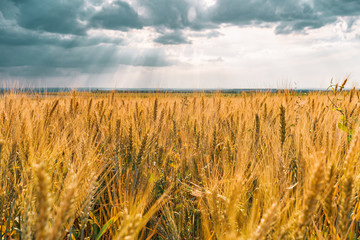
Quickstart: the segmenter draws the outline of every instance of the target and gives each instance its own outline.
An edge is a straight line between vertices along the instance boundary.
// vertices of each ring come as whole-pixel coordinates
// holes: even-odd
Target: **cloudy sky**
[[[359,86],[360,80],[360,0],[120,0],[0,0],[0,81],[6,84],[16,84],[21,86],[44,87],[171,88],[327,88],[331,78],[340,81],[350,74],[350,84]]]

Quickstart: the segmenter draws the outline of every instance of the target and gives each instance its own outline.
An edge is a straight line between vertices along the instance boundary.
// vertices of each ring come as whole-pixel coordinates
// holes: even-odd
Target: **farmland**
[[[340,87],[331,92],[312,92],[305,94],[297,94],[291,91],[232,94],[210,93],[96,93],[76,92],[52,95],[19,93],[6,93],[0,99],[0,196],[1,232],[4,239],[357,239],[360,235],[360,209],[358,196],[360,192],[360,171],[359,167],[360,139],[358,118],[360,111],[358,89],[345,91]]]

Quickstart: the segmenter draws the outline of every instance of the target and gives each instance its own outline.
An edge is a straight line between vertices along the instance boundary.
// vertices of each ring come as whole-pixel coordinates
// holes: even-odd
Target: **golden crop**
[[[341,91],[298,94],[288,91],[276,93],[208,94],[197,93],[191,94],[77,93],[48,96],[22,93],[7,93],[0,98],[0,218],[2,239],[337,239],[357,239],[360,235],[360,205],[358,196],[360,192],[359,137],[359,94],[357,90],[345,91]]]

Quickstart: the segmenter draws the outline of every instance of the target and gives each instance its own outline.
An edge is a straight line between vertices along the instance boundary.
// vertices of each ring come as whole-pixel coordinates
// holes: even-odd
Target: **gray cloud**
[[[335,22],[339,16],[360,16],[360,0],[316,0],[310,1],[288,0],[217,0],[214,6],[208,9],[204,8],[198,1],[180,0],[137,0],[131,5],[124,0],[105,4],[101,1],[93,0],[65,0],[61,1],[51,0],[46,1],[40,0],[30,0],[26,1],[16,0],[1,0],[0,9],[5,18],[14,18],[21,27],[32,30],[65,34],[85,35],[90,28],[100,28],[125,31],[132,28],[140,29],[144,26],[150,26],[160,31],[164,29],[176,30],[189,29],[200,31],[204,29],[217,29],[219,24],[248,25],[256,25],[266,23],[277,25],[276,33],[289,33],[314,28],[319,28],[327,24]],[[134,7],[143,9],[140,15]]]
[[[120,29],[141,27],[137,13],[131,9],[127,3],[117,1],[113,9],[108,6],[103,6],[100,11],[94,13],[94,9],[90,9],[91,14],[84,14],[80,8],[79,13],[70,11],[69,19],[65,21],[60,21],[56,12],[53,17],[49,12],[39,12],[37,17],[33,12],[37,9],[51,9],[59,5],[50,1],[40,6],[39,2],[31,1],[35,6],[30,6],[20,1],[12,2],[5,0],[0,2],[0,55],[0,77],[8,75],[30,77],[65,75],[65,72],[92,73],[106,72],[110,69],[123,65],[158,67],[168,66],[173,64],[160,49],[151,49],[143,50],[126,48],[124,39],[96,34],[88,35],[83,27],[80,32],[76,24],[79,20],[74,17],[89,16],[89,24],[82,24],[83,26],[87,25],[87,30],[93,27],[106,29],[115,28]],[[62,28],[51,26],[58,22]],[[24,13],[25,6],[29,7],[28,12]],[[63,19],[68,17],[63,13]],[[64,5],[71,3],[64,1]],[[11,10],[4,14],[5,10]],[[24,21],[27,17],[30,21]],[[113,26],[116,22],[119,26]]]
[[[86,32],[86,26],[81,21],[81,14],[84,8],[84,1],[80,0],[66,0],[58,1],[54,0],[50,1],[36,0],[29,0],[25,1],[17,0],[12,0],[20,13],[15,16],[19,25],[24,28],[49,32],[54,33],[69,34],[84,35]]]
[[[18,9],[14,4],[13,2],[7,0],[3,0],[1,1],[0,2],[0,9],[1,17],[3,17],[7,19],[11,19],[15,18],[16,14],[19,14],[19,10]]]
[[[97,28],[103,28],[117,30],[126,30],[130,28],[142,28],[142,24],[137,13],[127,2],[118,1],[111,4],[105,6],[91,18],[91,26]]]
[[[360,14],[360,1],[354,0],[317,0],[315,1],[314,2],[314,9],[318,9],[317,10],[322,13],[326,16],[355,16]]]
[[[17,77],[22,77],[27,79],[32,78],[43,78],[60,76],[63,77],[69,77],[69,76],[78,74],[78,71],[73,71],[68,69],[39,66],[14,66],[12,67],[0,67],[0,80],[2,80],[2,78]]]
[[[360,1],[354,0],[316,0],[310,1],[286,0],[258,0],[254,1],[238,0],[217,0],[216,4],[208,11],[209,20],[218,24],[225,23],[236,25],[259,25],[265,23],[277,24],[276,31],[277,34],[288,34],[294,32],[301,32],[307,29],[314,29],[319,28],[336,21],[338,17],[345,16],[358,16],[360,13]]]
[[[83,36],[71,35],[66,37],[59,35],[30,31],[14,26],[9,26],[5,27],[0,27],[0,45],[17,46],[25,46],[40,45],[59,46],[65,48],[69,48],[89,46],[95,46],[99,44],[110,44],[119,45],[123,44],[124,40],[117,38],[110,38],[102,36]]]
[[[90,31],[107,29],[125,32],[134,29],[151,28],[162,35],[152,40],[157,43],[165,45],[186,44],[192,43],[186,37],[198,37],[207,38],[216,37],[220,35],[216,30],[220,28],[221,23],[239,26],[270,26],[275,27],[275,34],[288,34],[296,32],[305,32],[309,29],[316,29],[335,22],[341,17],[346,17],[348,21],[348,27],[345,31],[353,31],[352,23],[360,16],[360,0],[314,0],[310,1],[288,0],[217,0],[215,4],[209,8],[202,6],[199,1],[183,0],[135,0],[129,3],[125,0],[119,0],[109,4],[99,0],[26,0],[0,0],[0,74],[20,75],[25,74],[31,75],[42,74],[64,74],[63,69],[82,72],[101,71],[121,65],[160,67],[168,66],[176,63],[166,58],[166,54],[161,49],[141,49],[129,48],[126,44],[130,39],[114,37],[106,35],[98,36]],[[183,33],[187,30],[193,31],[187,36]]]
[[[0,58],[0,68],[2,68],[2,72],[16,76],[25,76],[27,73],[30,76],[49,74],[52,70],[56,74],[62,73],[61,69],[67,69],[72,71],[76,71],[80,73],[98,73],[105,72],[109,69],[118,67],[120,65],[142,66],[153,67],[162,67],[171,65],[175,63],[167,59],[165,53],[160,49],[151,49],[141,50],[125,48],[121,48],[114,51],[114,47],[105,45],[67,49],[56,46],[44,46],[40,45],[34,46],[8,46],[0,45],[0,51],[5,58]]]
[[[218,37],[224,35],[218,31],[214,30],[205,30],[200,32],[195,32],[188,35],[194,37],[206,38],[209,39]]]
[[[329,20],[329,16],[321,16],[321,14],[308,3],[303,2],[296,0],[259,0],[255,1],[235,0],[218,0],[215,6],[209,12],[211,20],[217,23],[227,23],[237,25],[255,25],[265,23],[279,24],[276,30],[276,33],[289,33],[295,31],[300,31],[306,28],[317,28],[325,25]]]
[[[139,5],[145,8],[146,13],[143,17],[144,24],[149,26],[153,26],[158,28],[162,27],[177,30],[175,29],[179,29],[190,28],[196,30],[200,30],[206,28],[212,27],[212,24],[206,19],[206,15],[204,11],[198,6],[196,1],[178,0],[137,0]]]
[[[212,21],[219,24],[224,23],[231,23],[237,25],[244,25],[249,24],[255,21],[275,22],[279,20],[276,15],[274,7],[267,1],[260,1],[228,0],[218,0],[214,6],[210,9],[209,14]]]
[[[170,45],[185,44],[189,44],[192,42],[188,40],[187,40],[182,33],[178,31],[173,31],[175,32],[167,33],[166,33],[155,39],[154,42],[166,45]]]

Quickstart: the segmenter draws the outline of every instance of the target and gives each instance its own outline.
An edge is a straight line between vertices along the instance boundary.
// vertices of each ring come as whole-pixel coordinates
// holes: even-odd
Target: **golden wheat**
[[[360,171],[358,166],[359,152],[359,90],[345,91],[345,82],[333,86],[333,92],[297,93],[291,90],[274,93],[245,93],[240,94],[204,93],[90,93],[76,92],[51,95],[7,92],[0,97],[0,231],[4,239],[220,239],[347,239],[359,237],[360,209],[359,197]]]

